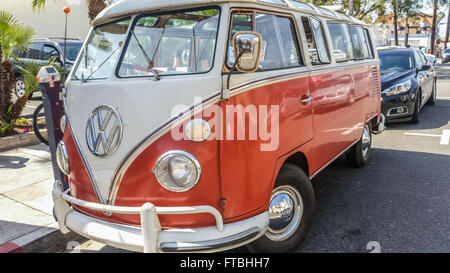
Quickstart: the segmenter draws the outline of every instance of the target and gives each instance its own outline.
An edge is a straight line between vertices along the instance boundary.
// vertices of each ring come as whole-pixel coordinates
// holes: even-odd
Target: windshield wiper
[[[148,68],[152,73],[154,75],[154,79],[155,81],[159,81],[160,79],[159,73],[154,69],[154,61],[156,54],[158,50],[163,37],[164,36],[165,28],[164,28],[159,39],[156,47],[153,54],[152,55],[152,59],[150,59],[150,58],[145,50],[139,40],[136,36],[133,30],[130,31],[138,44],[139,47],[143,53],[147,61],[148,67]]]
[[[83,80],[85,82],[91,78],[107,61],[121,48],[121,43],[119,43],[119,47],[118,47],[109,55],[107,57],[95,70],[96,71],[91,72],[91,73],[87,78]],[[83,72],[82,74],[82,78],[84,78]],[[87,54],[86,55],[87,57]]]

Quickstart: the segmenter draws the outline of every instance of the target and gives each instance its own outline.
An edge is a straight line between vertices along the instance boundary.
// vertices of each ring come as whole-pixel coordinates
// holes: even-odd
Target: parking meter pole
[[[64,189],[68,189],[68,185],[64,175],[59,168],[56,161],[56,148],[59,141],[62,140],[63,134],[60,128],[60,122],[61,118],[64,114],[63,102],[61,98],[61,88],[60,75],[54,67],[42,67],[37,76],[42,94],[42,98],[44,106],[49,145],[55,180],[62,181]]]

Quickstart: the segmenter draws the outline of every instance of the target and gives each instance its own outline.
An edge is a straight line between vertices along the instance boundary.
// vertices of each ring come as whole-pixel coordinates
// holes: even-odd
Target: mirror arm
[[[247,50],[242,50],[236,59],[233,65],[228,74],[227,81],[227,86],[225,90],[223,90],[222,95],[222,99],[224,99],[228,100],[229,98],[230,80],[231,77],[233,72],[234,72],[238,63],[240,59]]]

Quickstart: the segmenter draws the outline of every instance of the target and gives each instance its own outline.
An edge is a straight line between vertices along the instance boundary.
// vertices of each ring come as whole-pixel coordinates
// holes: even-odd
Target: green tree
[[[405,36],[405,41],[404,39],[405,46],[408,46],[409,32],[409,25],[410,19],[416,16],[423,7],[423,2],[420,0],[397,0],[398,4],[397,3],[397,8],[398,14],[404,17],[405,19],[405,25],[406,29]]]
[[[22,97],[13,103],[11,97],[15,79],[13,73],[11,64],[8,59],[11,57],[17,59],[17,56],[14,55],[13,50],[20,52],[27,50],[29,44],[35,33],[33,29],[30,26],[22,24],[15,19],[12,14],[4,11],[0,11],[0,135],[4,135],[10,133],[12,129],[12,125],[19,116],[23,109],[27,100],[27,96]]]
[[[353,8],[354,12],[353,16],[359,19],[368,23],[372,23],[376,16],[383,16],[386,12],[386,5],[388,0],[353,0]],[[345,0],[344,1],[340,0],[313,0],[312,3],[318,5],[341,5],[346,12],[349,8],[349,1]]]

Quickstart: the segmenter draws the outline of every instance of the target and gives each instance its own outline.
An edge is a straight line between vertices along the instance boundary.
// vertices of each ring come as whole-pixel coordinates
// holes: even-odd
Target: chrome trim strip
[[[335,157],[326,164],[316,172],[312,175],[310,176],[310,180],[312,179],[318,174],[332,163],[343,154],[356,144],[361,139],[357,139],[356,141],[351,144],[345,149]]]
[[[389,111],[388,111],[386,116],[389,117],[401,116],[404,115],[409,114],[409,111],[407,107],[406,106],[402,106],[400,107],[394,107],[389,109]],[[391,111],[396,110],[399,108],[401,108],[405,110],[406,108],[406,111],[402,113],[392,114],[391,115]]]
[[[203,241],[191,242],[167,242],[161,243],[159,247],[160,251],[165,253],[176,252],[190,252],[203,251],[223,248],[241,243],[249,240],[257,236],[262,232],[258,227],[253,227],[243,232],[226,237],[220,239]]]

